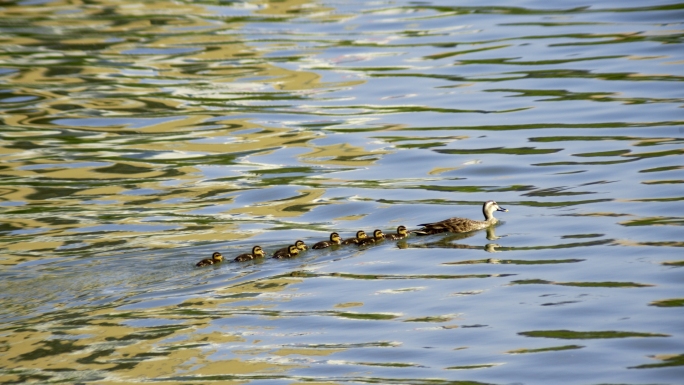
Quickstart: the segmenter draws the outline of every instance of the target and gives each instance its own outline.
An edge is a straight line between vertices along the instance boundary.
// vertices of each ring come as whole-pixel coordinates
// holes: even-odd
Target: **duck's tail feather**
[[[437,234],[444,233],[450,230],[445,226],[438,225],[433,223],[426,223],[417,226],[424,226],[419,229],[409,230],[409,234],[415,234],[419,236]]]
[[[444,227],[426,227],[429,225],[425,224],[418,225],[423,227],[419,229],[410,230],[409,233],[411,233],[415,234],[419,236],[424,236],[429,235],[436,234],[448,231],[449,230]]]

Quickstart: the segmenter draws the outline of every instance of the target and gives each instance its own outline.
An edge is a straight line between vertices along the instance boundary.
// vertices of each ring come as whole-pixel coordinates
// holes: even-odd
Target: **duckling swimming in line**
[[[234,260],[236,262],[242,262],[260,258],[264,258],[265,254],[264,250],[259,246],[254,246],[251,254],[241,254],[237,256]]]
[[[484,202],[482,210],[485,218],[484,221],[473,220],[465,218],[461,218],[457,217],[451,218],[437,222],[424,224],[420,224],[421,229],[412,231],[418,235],[427,235],[445,232],[460,233],[483,229],[495,224],[499,221],[493,215],[495,211],[507,212],[508,210],[499,206],[495,201],[491,200]]]
[[[390,240],[397,240],[405,238],[409,235],[409,233],[406,227],[402,225],[401,225],[397,227],[397,233],[395,234],[385,234],[384,238]]]
[[[328,241],[322,241],[317,243],[312,246],[312,249],[322,249],[335,245],[340,245],[342,242],[340,235],[336,232],[334,232],[330,234],[330,240]]]
[[[295,257],[299,253],[299,249],[295,244],[288,246],[288,248],[279,250],[274,254],[273,258],[278,259],[282,259]]]
[[[297,247],[298,251],[302,251],[308,249],[308,248],[305,243],[301,240],[297,240],[294,245]],[[289,252],[289,248],[290,246],[283,248],[276,251],[273,256],[275,257],[277,255],[282,254],[286,254]]]
[[[214,264],[219,263],[223,261],[223,257],[221,253],[217,252],[214,252],[211,258],[200,260],[195,266],[200,267]]]
[[[384,240],[385,236],[383,233],[380,229],[376,229],[373,233],[373,237],[367,238],[362,239],[358,244],[360,246],[367,245],[379,242],[383,240]]]
[[[347,239],[341,242],[345,245],[352,244],[356,244],[358,245],[361,240],[367,238],[367,234],[362,230],[357,231],[356,236],[357,237],[353,238]]]
[[[299,240],[298,239],[295,243],[295,245],[300,251],[307,250],[308,248],[308,247],[303,241]]]

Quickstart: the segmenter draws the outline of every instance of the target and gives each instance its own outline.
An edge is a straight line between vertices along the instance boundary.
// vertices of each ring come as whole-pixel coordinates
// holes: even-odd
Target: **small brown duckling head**
[[[252,254],[255,256],[260,257],[264,257],[265,255],[265,253],[263,249],[259,246],[254,246],[252,250]]]
[[[299,250],[297,246],[295,245],[291,245],[288,247],[288,251],[290,255],[297,255],[299,252]]]
[[[401,225],[397,227],[397,234],[404,236],[408,235],[408,231],[406,227],[402,225]]]
[[[301,240],[297,240],[295,243],[295,245],[298,249],[299,250],[306,250],[308,248],[306,244]]]
[[[336,232],[334,232],[330,234],[330,241],[333,243],[339,244],[341,242],[341,238],[339,234]]]
[[[221,253],[219,252],[214,252],[212,255],[212,260],[216,261],[217,262],[221,262],[223,261],[223,257]]]
[[[379,229],[375,229],[373,233],[373,237],[377,239],[384,238],[384,233]]]
[[[357,239],[363,239],[367,238],[367,234],[362,230],[358,230],[360,231],[357,231],[356,236]]]

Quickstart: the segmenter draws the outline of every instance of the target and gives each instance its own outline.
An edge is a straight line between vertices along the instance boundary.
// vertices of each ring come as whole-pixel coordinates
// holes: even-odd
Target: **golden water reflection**
[[[265,352],[280,357],[307,355],[326,356],[345,349],[313,348],[282,348],[278,346],[262,346],[260,335],[278,333],[268,322],[262,326],[245,324],[238,328],[217,328],[214,323],[222,319],[231,319],[231,314],[252,313],[268,317],[268,306],[241,306],[240,302],[251,301],[258,296],[265,296],[272,302],[287,301],[287,294],[280,299],[278,295],[302,279],[289,277],[268,279],[217,289],[202,299],[190,299],[172,306],[153,307],[142,310],[130,310],[107,307],[81,311],[64,318],[59,311],[40,321],[29,321],[20,328],[5,330],[0,339],[0,344],[3,348],[3,381],[23,381],[33,378],[70,381],[82,376],[89,379],[106,378],[112,383],[180,377],[191,378],[220,375],[241,377],[256,374],[272,375],[290,369],[291,365],[260,360],[247,360],[232,357],[231,350],[237,351],[242,355],[250,356],[249,351],[257,355]]]
[[[280,218],[294,218],[318,205],[326,190],[301,188],[291,196],[273,201],[263,194],[263,201],[240,207],[228,208],[244,188],[244,184],[251,179],[250,173],[279,168],[278,164],[254,163],[254,156],[266,156],[288,148],[303,148],[309,151],[298,156],[300,164],[335,166],[369,166],[388,151],[367,150],[360,146],[338,145],[316,145],[312,132],[260,126],[246,120],[223,120],[214,123],[230,127],[223,130],[215,129],[184,134],[175,139],[165,135],[159,138],[129,134],[118,134],[109,127],[101,128],[106,134],[91,139],[87,136],[69,151],[70,157],[60,159],[59,152],[6,148],[5,169],[0,170],[0,175],[25,181],[28,185],[4,188],[1,192],[3,201],[19,203],[7,211],[5,228],[12,231],[40,229],[41,239],[14,238],[5,242],[7,249],[29,253],[2,263],[13,264],[36,252],[44,253],[46,247],[55,248],[82,241],[80,235],[94,224],[92,216],[107,216],[106,221],[97,221],[111,225],[153,225],[149,218],[160,215],[173,215],[181,218],[198,210],[217,207],[213,214],[261,216]],[[186,242],[237,239],[245,236],[235,224],[207,218],[203,220],[208,227],[193,230],[197,222],[173,221],[172,232],[151,232],[140,238],[140,229],[130,232],[118,230],[107,235],[109,240],[124,239],[131,246],[142,245],[158,247],[177,246]],[[189,121],[175,121],[137,129],[146,133],[178,131],[176,128],[204,119],[194,115]],[[45,214],[53,209],[66,210],[70,207],[74,210],[69,215],[61,214],[64,220],[54,223]],[[206,164],[227,165],[223,175],[209,176],[203,171]],[[85,217],[79,209],[85,205],[89,208]],[[68,129],[52,125],[51,130]],[[22,140],[36,140],[29,136],[23,136]],[[78,162],[87,154],[88,162]],[[84,240],[91,244],[99,240]],[[34,214],[39,206],[40,214]]]
[[[15,232],[40,229],[40,237],[15,237],[2,244],[17,255],[3,255],[1,263],[11,265],[62,247],[82,243],[92,245],[100,240],[79,239],[95,221],[112,225],[148,225],[150,217],[172,214],[182,216],[212,206],[220,207],[215,213],[287,217],[301,216],[302,208],[315,206],[324,191],[303,189],[304,193],[274,204],[268,200],[245,207],[219,209],[233,203],[235,193],[242,191],[250,171],[276,168],[281,165],[256,162],[251,157],[268,155],[287,148],[307,148],[310,155],[301,155],[299,161],[312,164],[367,165],[384,152],[312,143],[317,135],[304,130],[266,126],[248,118],[233,118],[225,105],[245,106],[261,99],[268,101],[273,90],[293,92],[359,85],[363,80],[333,83],[322,82],[320,73],[302,68],[291,69],[265,60],[253,60],[269,52],[249,44],[240,34],[245,22],[223,22],[204,4],[153,2],[131,8],[121,3],[98,3],[97,7],[53,1],[48,6],[16,5],[0,9],[0,17],[19,17],[41,27],[65,32],[60,48],[66,55],[47,56],[29,52],[12,56],[17,71],[2,78],[16,97],[32,96],[30,112],[19,106],[4,117],[6,143],[0,147],[4,164],[0,175],[20,182],[2,189],[2,200],[11,204],[3,229]],[[236,240],[245,236],[234,224],[203,218],[206,226],[197,227],[194,221],[174,221],[173,233],[163,232],[117,231],[106,234],[109,240],[123,240],[129,246],[169,247],[194,241]],[[333,21],[345,16],[306,0],[256,4],[255,14],[292,16],[292,12],[305,12],[319,18],[325,14]],[[125,36],[136,32],[155,37],[149,40],[76,36],[79,29]],[[43,42],[17,35],[3,38],[7,46],[19,47],[39,44]],[[207,176],[199,165],[225,165],[229,171],[224,177]],[[45,213],[56,209],[72,211],[59,226],[46,219]],[[149,20],[129,19],[160,10],[165,14]],[[101,60],[90,59],[85,49],[95,49]],[[94,19],[105,8],[110,10],[108,16]],[[69,61],[69,56],[86,58],[81,62]],[[55,14],[75,11],[66,19]],[[273,43],[273,50],[284,49],[280,43]],[[213,101],[221,108],[211,113]],[[140,189],[158,193],[137,194]],[[89,213],[82,214],[84,204]]]

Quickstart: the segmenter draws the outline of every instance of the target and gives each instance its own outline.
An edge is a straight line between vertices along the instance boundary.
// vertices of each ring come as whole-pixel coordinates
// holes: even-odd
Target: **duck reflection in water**
[[[467,233],[460,233],[450,234],[433,242],[423,243],[415,243],[407,244],[407,248],[433,248],[456,249],[477,249],[491,253],[503,251],[497,249],[503,247],[499,244],[495,243],[488,243],[483,246],[470,245],[462,243],[453,243],[457,241],[461,241],[474,236],[477,232],[471,232]],[[504,236],[497,236],[495,232],[495,227],[490,227],[486,229],[487,239],[491,241],[502,238]]]

